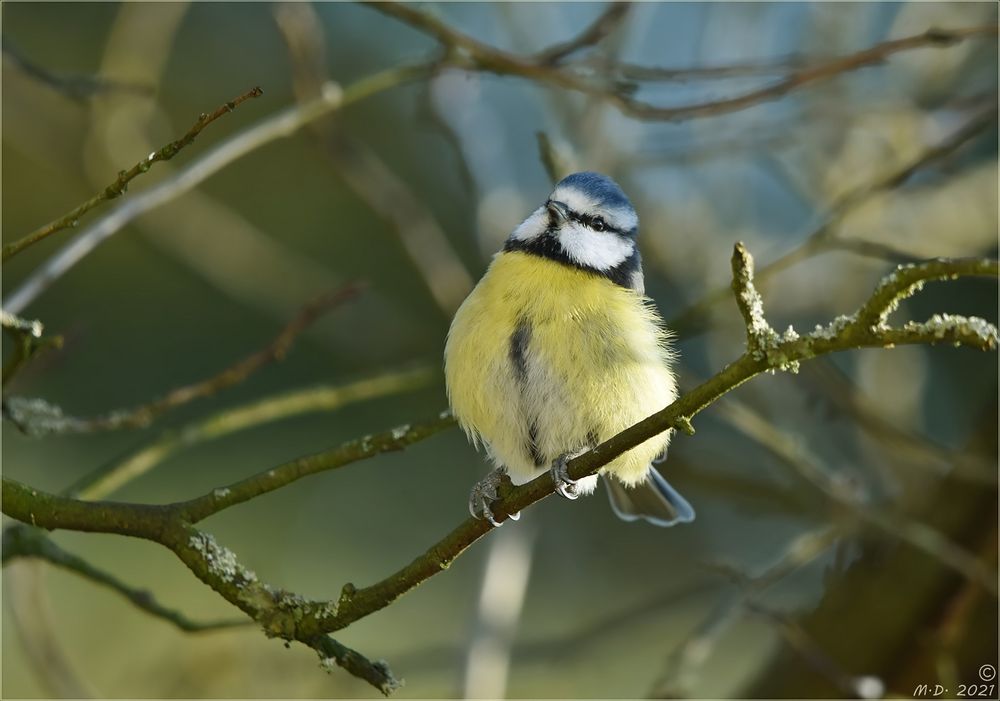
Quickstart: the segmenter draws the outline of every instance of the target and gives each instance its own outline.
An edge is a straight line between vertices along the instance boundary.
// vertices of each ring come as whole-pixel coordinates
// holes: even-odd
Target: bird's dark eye
[[[593,230],[600,232],[606,230],[606,222],[600,217],[593,217],[591,220],[590,225]]]

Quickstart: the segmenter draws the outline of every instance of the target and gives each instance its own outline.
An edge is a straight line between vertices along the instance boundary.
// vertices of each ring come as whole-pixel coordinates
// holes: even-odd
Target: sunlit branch
[[[39,228],[22,238],[10,244],[5,245],[2,250],[2,262],[6,261],[26,248],[61,230],[78,226],[79,218],[101,203],[117,198],[124,194],[130,182],[138,176],[148,171],[154,163],[169,160],[185,147],[191,144],[204,128],[222,116],[232,111],[246,100],[263,95],[261,88],[255,87],[247,92],[224,104],[209,114],[201,114],[198,119],[182,137],[149,154],[129,169],[121,171],[115,181],[94,196],[65,215]]]
[[[18,314],[45,289],[89,253],[136,218],[188,192],[222,169],[251,152],[272,141],[290,136],[312,121],[384,91],[429,75],[432,69],[430,64],[396,66],[363,78],[343,88],[333,83],[326,84],[320,96],[306,103],[292,106],[237,134],[183,169],[154,186],[126,200],[81,234],[48,261],[4,300],[4,309]]]
[[[494,527],[488,522],[471,517],[401,570],[366,588],[345,585],[336,601],[311,601],[289,593],[279,595],[238,564],[234,555],[191,525],[220,511],[275,490],[302,478],[390,450],[398,450],[454,425],[453,419],[445,414],[439,420],[416,426],[405,426],[347,443],[339,448],[292,461],[188,501],[159,506],[108,502],[86,502],[44,493],[8,478],[3,478],[3,512],[13,518],[45,528],[117,533],[159,542],[172,550],[198,577],[257,621],[269,634],[309,644],[387,606],[420,583],[447,568],[464,550]],[[934,344],[940,342],[988,350],[997,349],[997,328],[980,319],[939,315],[926,322],[894,327],[886,325],[886,311],[901,299],[914,293],[923,281],[971,276],[998,277],[996,260],[938,260],[902,268],[883,279],[870,299],[853,315],[839,317],[830,324],[802,337],[791,329],[778,336],[763,317],[763,306],[753,285],[752,259],[742,244],[736,244],[732,261],[734,289],[750,341],[745,353],[709,380],[682,395],[671,405],[568,463],[568,475],[576,480],[591,474],[629,449],[668,429],[693,432],[691,418],[725,394],[763,371],[796,370],[798,363],[822,354],[864,347],[885,348],[906,343]],[[492,508],[495,516],[501,520],[552,494],[555,486],[549,473],[521,486],[506,485]]]
[[[307,413],[333,411],[351,403],[411,390],[426,385],[433,376],[428,368],[381,375],[337,386],[316,386],[265,397],[246,404],[229,408],[176,430],[165,431],[160,437],[126,456],[92,472],[67,489],[63,494],[89,500],[104,498],[126,483],[146,473],[179,451],[247,429]]]

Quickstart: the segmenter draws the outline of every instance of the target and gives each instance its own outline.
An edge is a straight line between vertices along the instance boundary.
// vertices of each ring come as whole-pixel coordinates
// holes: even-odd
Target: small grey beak
[[[563,203],[558,201],[550,200],[546,204],[547,209],[555,218],[558,223],[565,222],[569,217],[569,208]]]

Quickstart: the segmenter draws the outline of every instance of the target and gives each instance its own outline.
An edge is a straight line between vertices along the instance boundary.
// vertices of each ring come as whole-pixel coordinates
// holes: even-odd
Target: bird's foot
[[[576,452],[565,453],[556,458],[550,471],[557,492],[564,497],[571,500],[577,499],[580,495],[582,491],[579,484],[580,480],[571,479],[568,475],[567,470],[567,462],[572,459],[580,455],[588,449],[584,449]]]
[[[470,493],[469,502],[469,512],[475,519],[484,518],[494,526],[500,526],[503,522],[496,519],[491,508],[492,503],[499,498],[499,488],[506,477],[506,473],[501,469],[496,469],[474,485]],[[511,520],[518,520],[521,512],[516,512],[507,516]]]

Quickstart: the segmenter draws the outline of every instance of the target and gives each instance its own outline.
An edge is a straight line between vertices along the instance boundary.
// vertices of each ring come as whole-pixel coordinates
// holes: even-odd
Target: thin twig
[[[94,96],[113,92],[149,96],[154,95],[155,89],[149,85],[108,79],[95,75],[62,75],[52,72],[28,59],[10,44],[5,36],[2,49],[3,56],[7,58],[25,74],[65,96],[78,102]]]
[[[607,8],[589,25],[575,37],[565,42],[554,45],[538,53],[532,58],[540,64],[553,65],[558,63],[563,59],[582,49],[599,43],[621,25],[631,8],[631,2],[615,2],[609,4]]]
[[[124,457],[94,471],[65,490],[62,494],[90,500],[105,498],[123,485],[148,472],[178,451],[240,431],[307,413],[332,411],[355,402],[414,389],[427,384],[433,375],[429,369],[422,368],[414,370],[390,373],[338,386],[322,386],[305,388],[255,400],[250,403],[229,408],[176,430],[167,431],[157,439]]]
[[[139,216],[164,204],[192,189],[217,172],[247,154],[274,140],[290,136],[307,124],[327,114],[363,100],[375,94],[428,75],[433,68],[427,64],[397,66],[365,77],[343,89],[332,83],[327,84],[319,97],[307,103],[290,107],[232,137],[182,170],[147,190],[125,201],[77,237],[23,283],[4,302],[4,308],[18,314],[46,288],[100,244]]]
[[[840,239],[838,235],[838,226],[853,211],[876,196],[900,187],[916,173],[949,156],[983,132],[996,121],[997,109],[993,107],[978,114],[949,136],[923,151],[916,157],[877,180],[856,187],[837,199],[828,209],[820,224],[792,250],[758,269],[755,274],[759,281],[767,280],[793,264],[830,251],[845,250],[898,262],[914,262],[904,253],[875,242],[863,242]],[[706,330],[712,317],[711,308],[729,298],[730,287],[720,287],[702,296],[701,300],[687,307],[668,322],[669,327],[683,337],[689,338]]]
[[[805,57],[793,55],[777,59],[705,66],[694,66],[682,68],[674,68],[643,65],[625,62],[616,62],[607,67],[621,79],[640,82],[681,82],[693,80],[711,80],[750,76],[771,75],[794,72],[806,65]]]
[[[60,547],[40,530],[19,523],[3,530],[2,562],[4,566],[16,558],[35,558],[46,561],[115,591],[123,596],[138,608],[175,626],[184,632],[205,632],[244,626],[253,623],[247,619],[234,619],[218,621],[200,622],[189,619],[181,613],[158,603],[149,591],[130,586],[109,573],[94,566],[78,556],[68,552]]]
[[[606,100],[628,116],[641,120],[674,121],[730,113],[764,102],[777,99],[805,86],[824,81],[845,73],[881,63],[894,53],[928,47],[946,47],[975,36],[998,34],[997,25],[985,25],[952,30],[932,29],[917,35],[883,42],[864,50],[803,68],[770,85],[729,98],[672,107],[660,107],[633,98],[629,91],[614,90],[603,84],[594,82],[572,70],[556,67],[498,49],[459,31],[429,13],[410,4],[365,0],[366,6],[395,18],[434,38],[447,49],[446,63],[460,68],[515,76],[538,81]]]
[[[209,114],[201,114],[198,119],[182,137],[151,153],[128,170],[120,171],[115,181],[88,200],[61,217],[39,228],[22,238],[2,248],[2,261],[5,262],[26,248],[63,229],[78,226],[79,218],[92,209],[102,203],[121,196],[134,178],[148,171],[154,163],[171,159],[181,150],[193,142],[203,129],[247,100],[258,97],[263,94],[261,88],[255,87],[224,104]]]
[[[335,167],[337,174],[359,198],[392,227],[432,296],[446,316],[451,317],[473,287],[474,282],[432,211],[404,180],[368,145],[345,135],[342,129],[328,120],[317,120],[310,125],[310,131]],[[276,9],[275,16],[291,57],[296,95],[299,102],[309,102],[328,80],[321,24],[309,4],[285,4]]]
[[[775,611],[756,602],[749,601],[744,603],[745,609],[773,626],[804,662],[835,684],[841,691],[849,696],[864,699],[878,699],[883,697],[886,685],[879,678],[867,675],[855,676],[849,674],[791,617],[781,612]]]
[[[855,424],[875,439],[907,453],[912,459],[907,461],[908,466],[924,465],[928,462],[937,463],[936,473],[942,476],[948,474],[963,480],[996,488],[998,479],[995,462],[983,456],[947,448],[916,431],[903,428],[881,414],[859,387],[833,363],[826,361],[808,364],[808,372],[821,383],[823,396],[853,416]]]
[[[723,575],[738,588],[738,592],[721,600],[693,631],[667,657],[663,670],[655,682],[649,696],[653,698],[681,698],[689,696],[699,669],[706,662],[722,635],[740,616],[746,603],[761,595],[770,587],[813,562],[835,545],[844,534],[840,528],[825,528],[804,533],[792,540],[774,562],[758,574],[752,575],[737,567],[719,564],[709,565],[708,569]]]
[[[732,400],[720,405],[719,410],[734,427],[766,448],[834,502],[847,508],[856,518],[875,526],[888,535],[906,542],[928,554],[973,582],[977,582],[996,597],[998,592],[995,574],[989,571],[976,557],[928,526],[902,517],[885,513],[878,505],[868,504],[863,494],[844,480],[841,475],[831,473],[804,443],[785,433],[739,402]]]
[[[242,382],[266,365],[283,359],[302,332],[315,322],[317,318],[358,295],[362,288],[361,283],[350,283],[340,289],[320,296],[305,305],[298,313],[266,347],[248,356],[215,375],[195,383],[176,388],[161,398],[134,408],[114,411],[102,416],[84,419],[63,415],[60,409],[41,400],[12,397],[3,401],[3,414],[25,434],[36,437],[53,433],[89,433],[130,428],[144,428],[159,416],[194,400],[210,396]]]

